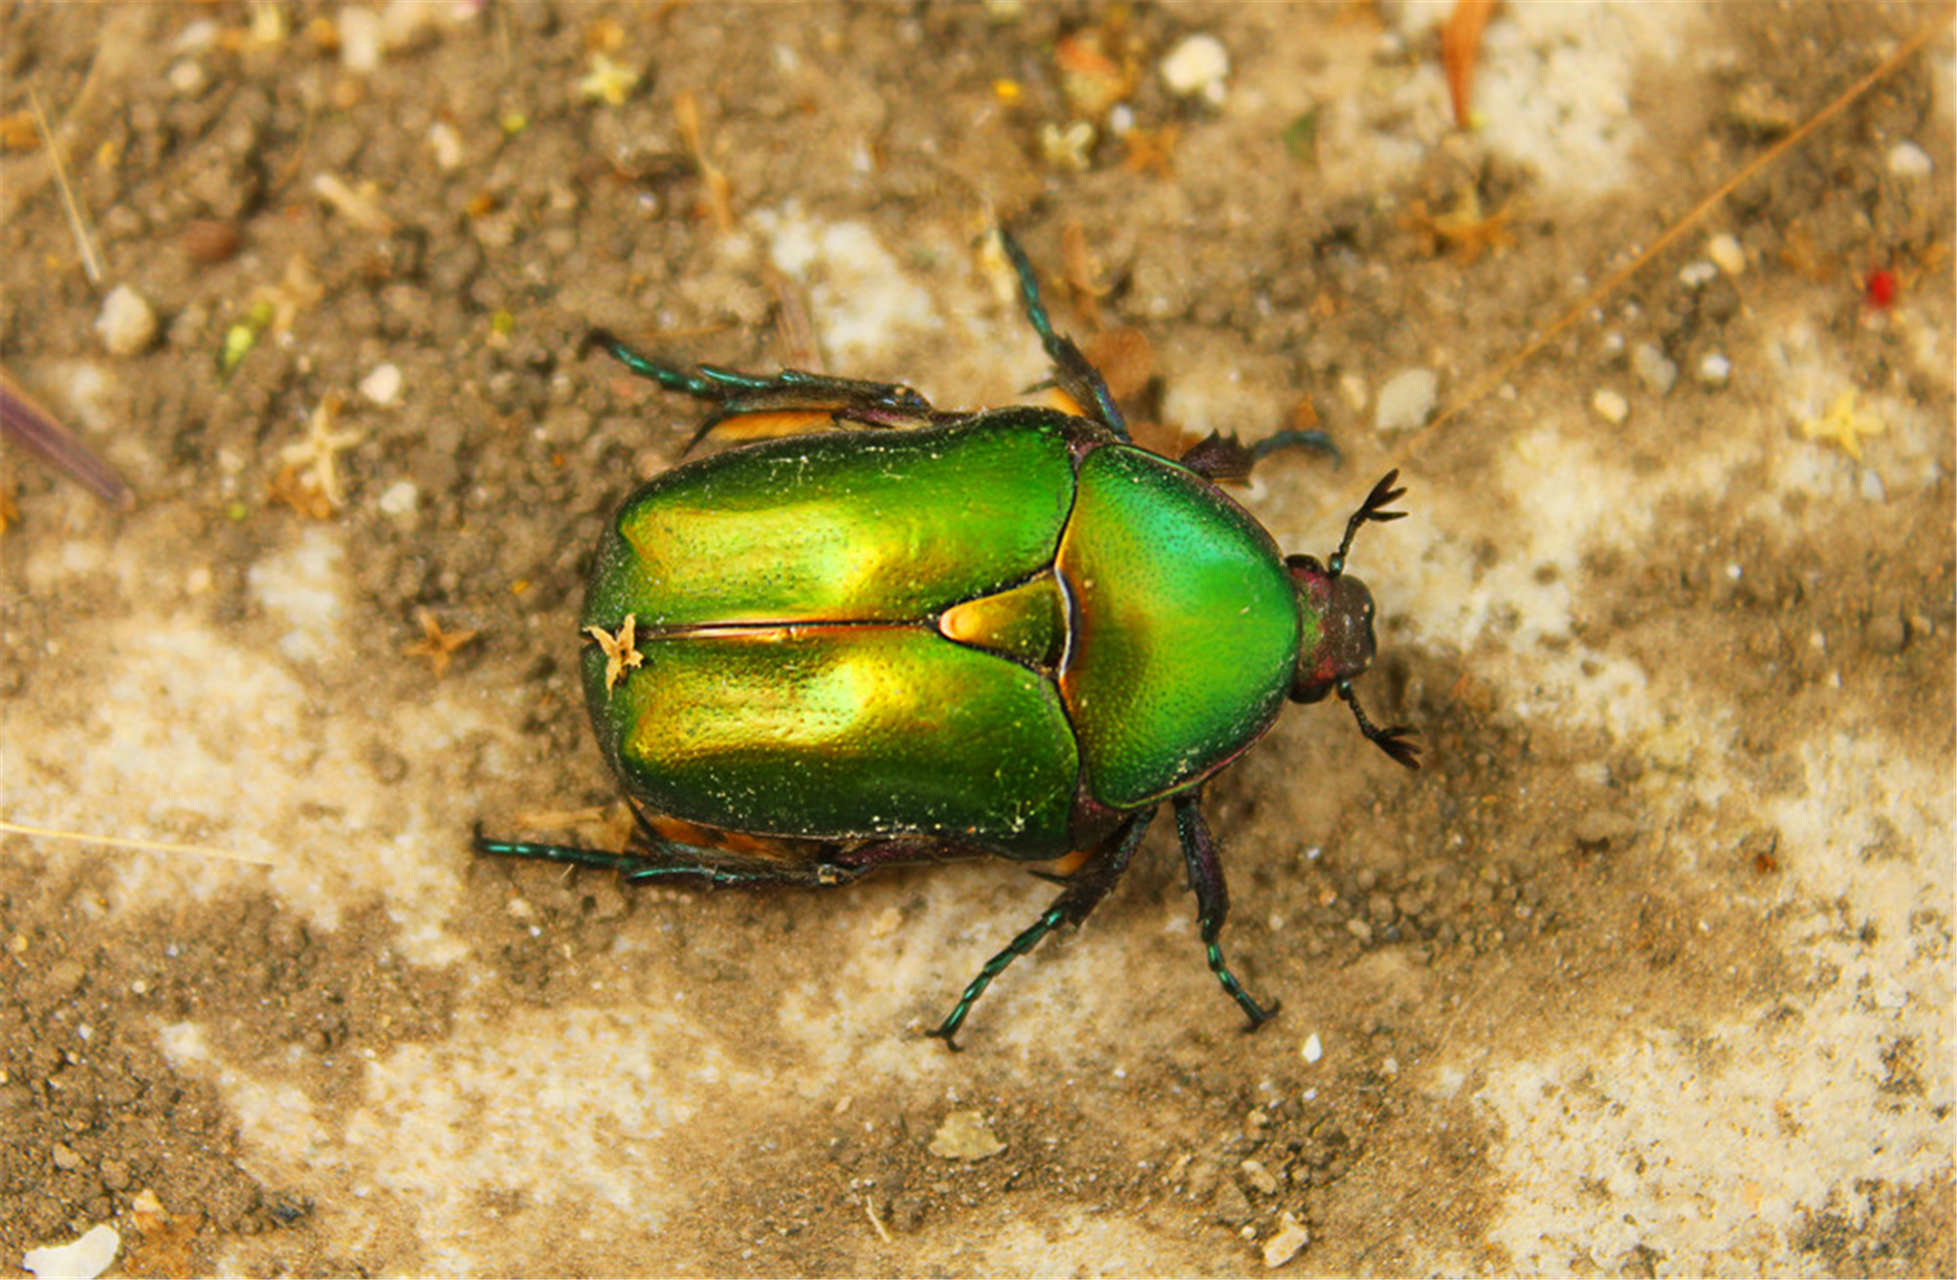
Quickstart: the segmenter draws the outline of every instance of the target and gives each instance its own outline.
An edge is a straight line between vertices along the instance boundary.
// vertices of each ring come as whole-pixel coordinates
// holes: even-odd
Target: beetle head
[[[1315,557],[1299,555],[1287,558],[1303,612],[1318,619],[1317,641],[1301,646],[1290,698],[1299,703],[1315,703],[1370,670],[1377,649],[1373,626],[1375,606],[1369,589],[1355,576],[1330,574]]]
[[[1301,647],[1290,696],[1293,701],[1312,704],[1335,692],[1350,708],[1363,735],[1399,763],[1416,769],[1418,748],[1410,739],[1413,731],[1405,726],[1377,727],[1369,720],[1353,692],[1353,681],[1370,670],[1376,651],[1373,596],[1363,583],[1344,572],[1346,558],[1358,528],[1368,522],[1384,522],[1403,517],[1406,513],[1385,508],[1404,491],[1392,487],[1398,473],[1394,470],[1381,479],[1349,521],[1339,548],[1324,565],[1311,555],[1287,557],[1308,639]]]

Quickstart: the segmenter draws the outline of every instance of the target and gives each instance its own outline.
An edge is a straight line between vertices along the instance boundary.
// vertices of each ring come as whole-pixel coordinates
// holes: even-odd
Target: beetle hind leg
[[[734,438],[761,438],[848,427],[911,429],[936,423],[943,417],[922,394],[907,386],[825,376],[791,369],[767,377],[704,365],[689,369],[664,363],[637,350],[605,329],[592,329],[585,338],[581,349],[600,348],[630,371],[668,390],[689,395],[716,405],[688,442],[689,450],[708,434],[722,428]]]
[[[784,883],[824,886],[846,883],[861,874],[861,869],[822,861],[802,863],[754,862],[748,865],[730,858],[726,851],[670,840],[644,828],[639,835],[640,848],[626,851],[602,850],[579,846],[488,839],[478,827],[472,843],[477,854],[528,859],[615,872],[630,884],[646,883],[671,877],[695,878],[720,886]]]
[[[1089,861],[1067,881],[1068,888],[1033,923],[990,959],[965,989],[950,1014],[929,1035],[944,1040],[949,1049],[958,1050],[955,1037],[974,1004],[994,980],[1017,959],[1031,951],[1041,939],[1063,923],[1081,924],[1120,879],[1147,829],[1155,811],[1138,814],[1095,851]]]
[[[1277,1015],[1280,1005],[1274,1000],[1264,1007],[1250,994],[1226,964],[1219,939],[1229,908],[1227,887],[1216,845],[1201,814],[1199,797],[1184,794],[1174,799],[1178,830],[1188,870],[1191,887],[1197,896],[1201,937],[1205,945],[1207,964],[1224,990],[1246,1014],[1252,1032]]]

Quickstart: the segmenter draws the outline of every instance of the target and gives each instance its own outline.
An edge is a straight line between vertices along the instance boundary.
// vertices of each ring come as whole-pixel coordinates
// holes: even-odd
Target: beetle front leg
[[[1217,848],[1200,811],[1200,796],[1186,793],[1174,799],[1177,824],[1191,887],[1197,896],[1201,937],[1205,945],[1208,966],[1228,995],[1237,1003],[1249,1019],[1249,1030],[1256,1030],[1276,1015],[1280,1006],[1274,999],[1266,1010],[1248,992],[1226,965],[1219,940],[1229,907],[1227,887]]]
[[[1256,464],[1272,453],[1285,448],[1304,448],[1330,457],[1336,465],[1342,463],[1342,455],[1327,433],[1317,430],[1290,429],[1277,432],[1249,446],[1244,445],[1233,435],[1227,436],[1214,432],[1188,449],[1177,460],[1179,464],[1216,483],[1241,483],[1248,480]]]
[[[1080,925],[1120,879],[1154,816],[1152,809],[1135,816],[1115,832],[1068,881],[1068,887],[1037,920],[988,961],[964,991],[951,1013],[929,1035],[941,1039],[954,1051],[959,1048],[954,1038],[974,1004],[995,978],[1020,957],[1026,954],[1047,934],[1065,922]]]

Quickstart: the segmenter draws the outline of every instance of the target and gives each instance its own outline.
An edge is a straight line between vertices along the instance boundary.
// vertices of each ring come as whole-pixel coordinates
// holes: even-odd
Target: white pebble
[[[1706,260],[1697,260],[1680,269],[1678,276],[1679,282],[1689,288],[1696,289],[1710,282],[1718,276],[1720,270],[1714,262]]]
[[[1174,96],[1187,97],[1201,94],[1211,101],[1220,103],[1224,93],[1223,83],[1229,72],[1229,57],[1224,45],[1215,36],[1198,34],[1186,38],[1163,59],[1160,69],[1164,82]]]
[[[362,6],[344,5],[337,11],[336,24],[340,39],[342,68],[356,74],[368,74],[378,69],[381,61],[381,17],[374,10]]]
[[[438,167],[446,171],[452,171],[460,167],[464,159],[464,153],[460,136],[454,128],[445,122],[437,122],[430,128],[428,140],[433,151]]]
[[[1676,364],[1665,355],[1662,349],[1654,343],[1639,343],[1632,351],[1631,363],[1636,374],[1648,389],[1661,396],[1669,393],[1676,381],[1678,371]]]
[[[1592,407],[1603,418],[1614,425],[1622,425],[1629,417],[1629,405],[1624,396],[1608,389],[1598,391],[1593,398]]]
[[[378,499],[378,506],[381,512],[391,517],[413,516],[418,504],[418,487],[409,481],[403,480],[396,482],[385,490]]]
[[[1742,273],[1746,263],[1744,251],[1737,239],[1729,233],[1719,233],[1709,238],[1706,248],[1707,255],[1716,266],[1730,276],[1736,276]]]
[[[1308,1245],[1311,1237],[1308,1229],[1289,1211],[1282,1214],[1278,1229],[1263,1246],[1262,1255],[1267,1268],[1274,1269],[1290,1261]]]
[[[1410,369],[1397,374],[1381,388],[1375,413],[1376,426],[1381,430],[1398,430],[1419,427],[1425,423],[1438,398],[1438,373],[1429,369]]]
[[[146,350],[154,340],[157,330],[157,320],[153,311],[141,295],[127,285],[119,285],[105,297],[96,325],[107,350],[116,356],[134,356]]]
[[[21,1266],[43,1280],[95,1280],[112,1265],[120,1247],[120,1237],[114,1228],[103,1223],[92,1227],[77,1240],[68,1244],[27,1250],[22,1257]]]
[[[1720,352],[1711,352],[1702,357],[1697,368],[1697,379],[1706,386],[1718,387],[1726,385],[1731,375],[1732,363],[1730,359]]]
[[[194,98],[201,96],[210,81],[202,65],[194,60],[186,59],[171,66],[167,74],[167,79],[173,89],[182,96]]]
[[[1905,141],[1898,144],[1890,150],[1887,161],[1889,170],[1895,176],[1905,178],[1919,178],[1928,176],[1933,171],[1933,162],[1929,154],[1913,142]]]
[[[1863,468],[1859,484],[1860,495],[1867,501],[1874,503],[1886,502],[1886,489],[1879,474],[1872,468]]]
[[[1304,1061],[1309,1064],[1315,1064],[1323,1058],[1323,1047],[1319,1036],[1315,1033],[1310,1033],[1301,1046],[1300,1054]]]
[[[372,370],[359,384],[359,389],[368,400],[377,405],[384,406],[393,404],[398,397],[402,385],[403,377],[397,366],[391,363],[385,363]]]

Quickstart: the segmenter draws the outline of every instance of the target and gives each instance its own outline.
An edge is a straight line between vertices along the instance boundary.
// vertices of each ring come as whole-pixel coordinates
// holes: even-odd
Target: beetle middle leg
[[[1227,966],[1219,942],[1229,905],[1227,887],[1216,846],[1201,813],[1199,795],[1185,794],[1174,798],[1178,830],[1186,862],[1191,886],[1197,897],[1200,933],[1206,948],[1207,963],[1226,993],[1239,1005],[1249,1020],[1249,1029],[1254,1031],[1275,1016],[1280,1006],[1274,999],[1266,1009],[1253,998]]]
[[[841,424],[861,427],[903,429],[929,425],[944,417],[921,394],[908,386],[826,376],[790,369],[767,377],[704,365],[689,370],[664,363],[637,350],[605,329],[592,329],[586,336],[581,348],[599,347],[637,376],[653,381],[664,389],[693,396],[715,406],[689,440],[688,450],[720,425],[742,418],[776,419],[774,434],[795,434],[800,431],[823,430]]]
[[[959,1048],[954,1038],[974,1004],[995,978],[1021,956],[1027,954],[1045,935],[1064,923],[1081,924],[1120,879],[1154,816],[1153,808],[1128,819],[1067,882],[1068,887],[1037,920],[988,961],[964,991],[950,1014],[929,1035],[943,1040],[953,1051]]]
[[[1075,402],[1085,416],[1111,431],[1118,440],[1130,441],[1129,429],[1102,376],[1070,338],[1055,331],[1043,301],[1034,268],[1019,243],[1003,225],[998,232],[1002,246],[1015,271],[1027,317],[1054,366],[1053,384]]]

